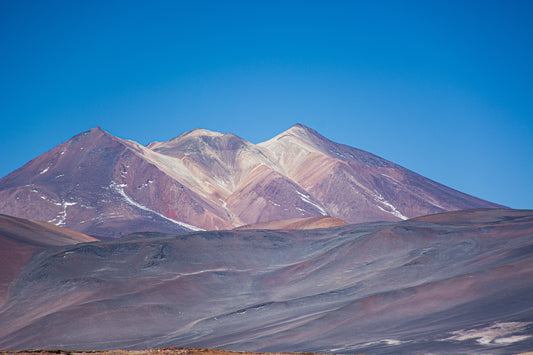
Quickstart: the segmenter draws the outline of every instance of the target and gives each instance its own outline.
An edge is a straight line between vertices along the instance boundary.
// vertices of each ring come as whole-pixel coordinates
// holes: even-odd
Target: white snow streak
[[[526,327],[533,323],[525,322],[504,322],[500,323],[496,323],[489,327],[466,330],[461,330],[452,332],[453,336],[444,339],[440,339],[440,341],[467,341],[473,339],[480,344],[485,345],[499,344],[506,345],[525,340],[532,337],[532,335],[511,335],[514,333],[521,333],[526,332]]]
[[[336,154],[338,156],[342,158],[346,158],[344,155],[336,151],[330,149],[329,151]]]
[[[146,187],[150,184],[154,182],[153,181],[149,179],[148,181],[147,179],[147,182],[140,185],[142,186],[138,187],[138,189]]]
[[[404,341],[393,339],[382,339],[382,340],[365,343],[361,344],[362,347],[370,346],[380,344],[392,345],[393,346],[400,345],[404,343],[406,343],[409,341]]]
[[[381,210],[387,213],[393,214],[395,216],[403,220],[409,219],[408,218],[408,217],[404,215],[393,205],[385,199],[383,197],[381,194],[376,194],[378,195],[373,195],[375,201],[380,203],[385,206],[389,208],[391,211],[385,209],[378,205],[375,207],[377,207]]]
[[[296,190],[296,193],[300,196],[301,200],[315,207],[319,210],[322,215],[326,216],[327,214],[327,213],[322,207],[315,203],[310,200],[310,196],[308,195],[303,194],[300,192]]]
[[[515,336],[507,337],[495,339],[494,342],[494,343],[501,344],[505,344],[505,345],[521,341],[525,340],[529,338],[533,337],[532,335],[517,335]]]
[[[133,200],[124,192],[123,188],[127,184],[117,184],[113,180],[109,186],[122,196],[126,201],[129,204],[140,209],[147,211],[178,225],[194,231],[203,231],[205,230],[195,226],[193,226],[183,222],[176,221],[142,205]]]
[[[49,167],[48,167],[44,169],[39,173],[41,175],[46,173],[49,169]]]
[[[225,211],[227,215],[230,219],[231,224],[234,226],[236,226],[233,215],[227,207],[227,202],[220,199],[218,200],[222,202],[222,207]]]
[[[59,212],[59,213],[57,217],[47,222],[52,223],[58,226],[66,225],[65,224],[65,223],[67,216],[67,210],[68,206],[72,206],[78,204],[75,202],[70,202],[62,201],[62,203],[55,203],[53,204],[62,206],[63,211]]]
[[[169,280],[174,280],[178,279],[182,277],[191,276],[207,273],[218,272],[248,272],[252,270],[246,269],[241,270],[239,269],[219,268],[217,269],[213,269],[201,270],[193,272],[187,273],[179,273],[177,274]]]

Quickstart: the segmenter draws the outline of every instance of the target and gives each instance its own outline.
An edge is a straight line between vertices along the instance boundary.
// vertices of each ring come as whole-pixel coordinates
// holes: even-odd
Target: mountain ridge
[[[145,146],[133,141],[116,137],[98,126],[79,134],[39,156],[0,180],[0,213],[46,221],[91,235],[103,237],[116,237],[138,231],[181,232],[200,229],[213,230],[230,229],[244,225],[294,218],[307,218],[327,215],[351,223],[383,220],[394,221],[432,213],[472,208],[502,207],[444,186],[370,153],[332,141],[310,128],[298,123],[271,139],[258,144],[254,144],[232,133],[222,133],[201,129],[185,132],[165,142],[153,142]]]

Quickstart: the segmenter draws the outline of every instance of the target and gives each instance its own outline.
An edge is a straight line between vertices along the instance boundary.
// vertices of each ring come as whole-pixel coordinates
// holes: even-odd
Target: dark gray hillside
[[[533,212],[503,209],[445,213],[401,222],[381,222],[305,231],[277,231],[255,230],[200,232],[183,235],[159,234],[137,234],[111,241],[80,244],[49,249],[31,260],[17,278],[8,301],[0,311],[0,348],[135,349],[170,346],[179,346],[259,351],[308,351],[346,353],[406,354],[427,351],[437,354],[466,353],[509,354],[531,349],[533,316],[532,284],[533,274]]]

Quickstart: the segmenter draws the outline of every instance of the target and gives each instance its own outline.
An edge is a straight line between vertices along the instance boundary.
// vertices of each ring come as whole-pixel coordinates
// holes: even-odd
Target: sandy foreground
[[[276,352],[272,353],[256,352],[244,352],[223,350],[211,349],[172,348],[161,348],[159,349],[137,350],[126,351],[128,350],[88,351],[61,350],[57,349],[37,350],[7,351],[0,351],[0,355],[34,355],[38,354],[45,355],[127,355],[313,355],[316,353],[304,352]],[[525,355],[533,354],[533,353],[526,353]]]
[[[123,350],[93,351],[77,351],[53,349],[43,350],[4,351],[0,351],[0,355],[34,355],[38,354],[45,355],[127,355],[207,355],[318,355],[318,353],[306,352],[275,352],[271,353],[257,352],[245,352],[210,349],[173,348],[162,348],[160,349],[136,350],[129,351]],[[515,355],[533,355],[533,351],[529,352],[518,353]],[[355,355],[365,355],[363,354],[352,354]]]

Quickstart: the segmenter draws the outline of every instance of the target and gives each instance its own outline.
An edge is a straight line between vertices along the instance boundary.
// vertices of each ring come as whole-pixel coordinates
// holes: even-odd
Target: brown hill
[[[6,300],[12,283],[24,266],[32,256],[41,251],[52,246],[58,246],[69,245],[97,240],[81,233],[56,226],[50,223],[22,219],[0,214],[0,307]]]

